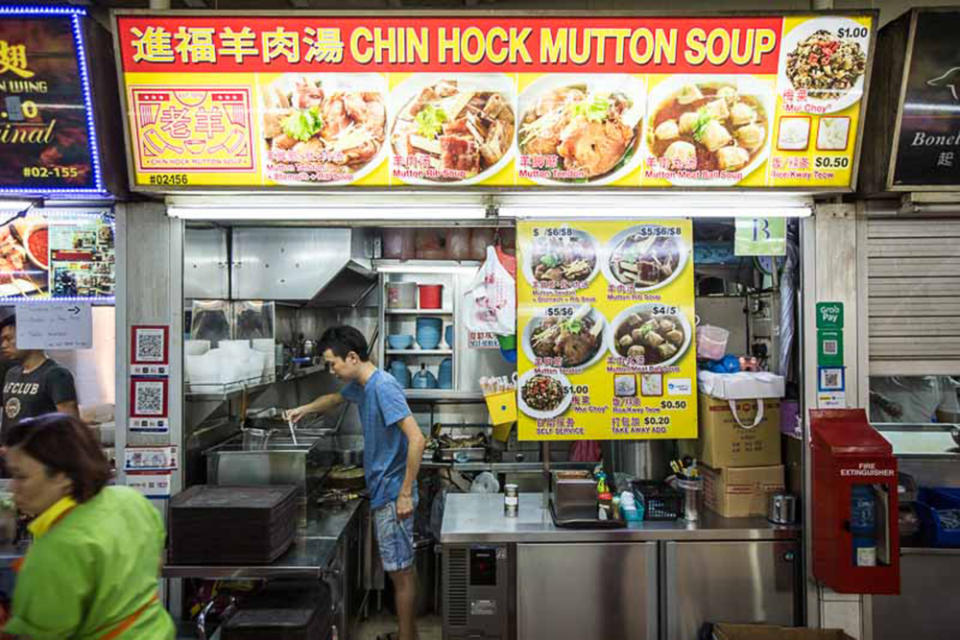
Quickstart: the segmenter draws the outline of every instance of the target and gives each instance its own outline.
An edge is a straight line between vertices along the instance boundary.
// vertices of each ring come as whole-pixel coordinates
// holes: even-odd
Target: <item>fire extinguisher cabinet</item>
[[[876,594],[899,594],[899,554],[897,480],[897,462],[890,445],[869,423],[863,409],[850,410],[810,410],[811,421],[813,476],[813,566],[815,578],[838,593]]]

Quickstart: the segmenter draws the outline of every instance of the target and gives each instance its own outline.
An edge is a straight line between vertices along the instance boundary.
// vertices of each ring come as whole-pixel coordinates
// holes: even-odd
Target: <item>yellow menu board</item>
[[[574,222],[570,221],[522,221],[518,227],[518,329],[518,403],[520,411],[518,437],[523,440],[696,438],[697,432],[696,373],[692,223],[686,219],[667,220]]]
[[[793,188],[835,191],[851,188],[874,28],[872,14],[654,17],[442,16],[245,15],[197,12],[153,14],[118,12],[116,19],[117,55],[122,74],[132,186],[151,191],[217,186],[280,188],[375,187],[452,188],[470,187],[623,188]]]

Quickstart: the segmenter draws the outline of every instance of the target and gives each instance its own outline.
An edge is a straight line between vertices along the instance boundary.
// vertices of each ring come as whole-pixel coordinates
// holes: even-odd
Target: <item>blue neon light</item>
[[[7,194],[21,195],[25,194],[56,195],[108,195],[104,187],[100,164],[98,140],[96,136],[92,98],[81,22],[80,18],[89,15],[84,7],[40,6],[33,5],[13,6],[0,6],[0,16],[70,17],[74,40],[74,48],[77,59],[86,114],[89,149],[94,182],[94,186],[87,188],[52,187],[48,188],[0,187],[0,195]]]

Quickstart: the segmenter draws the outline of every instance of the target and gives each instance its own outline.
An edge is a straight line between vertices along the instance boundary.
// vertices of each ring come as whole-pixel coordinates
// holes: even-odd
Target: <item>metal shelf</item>
[[[185,398],[189,400],[204,401],[224,401],[228,398],[244,391],[251,392],[282,382],[306,377],[325,370],[327,365],[318,365],[299,369],[292,374],[280,379],[274,375],[265,377],[259,376],[255,378],[227,383],[218,383],[200,384],[189,382],[187,384],[189,391],[185,393]]]
[[[452,356],[454,352],[452,349],[430,349],[418,350],[414,349],[396,350],[388,349],[386,352],[387,355],[414,355],[435,356],[448,355]]]
[[[407,389],[405,393],[408,400],[412,400],[430,402],[484,402],[484,397],[482,392],[432,389]]]
[[[449,309],[385,309],[385,315],[392,315],[453,315],[453,310]]]

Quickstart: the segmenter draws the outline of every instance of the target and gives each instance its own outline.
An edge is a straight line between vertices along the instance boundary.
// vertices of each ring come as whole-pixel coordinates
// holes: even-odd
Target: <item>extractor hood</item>
[[[233,229],[233,262],[231,290],[233,299],[263,299],[304,303],[312,307],[359,306],[376,284],[376,274],[372,266],[373,238],[368,230],[341,228],[240,227]]]

